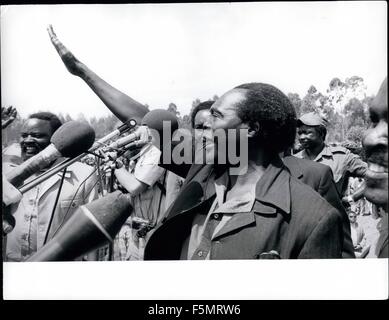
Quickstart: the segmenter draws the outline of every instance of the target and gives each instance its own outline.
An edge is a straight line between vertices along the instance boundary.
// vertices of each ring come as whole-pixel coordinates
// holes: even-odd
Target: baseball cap
[[[320,125],[326,127],[328,123],[328,121],[320,115],[319,114],[314,112],[310,112],[303,115],[297,120],[297,125],[299,126],[303,125],[314,126],[318,126]]]

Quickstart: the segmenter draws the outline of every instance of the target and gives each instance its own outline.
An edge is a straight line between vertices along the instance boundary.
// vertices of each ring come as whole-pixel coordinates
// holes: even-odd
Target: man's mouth
[[[373,172],[376,173],[388,173],[388,167],[384,165],[379,164],[372,162],[368,162],[368,169]]]
[[[39,149],[37,147],[33,146],[24,146],[24,148],[23,148],[25,152],[25,154],[30,155],[34,155],[38,153],[39,153]]]

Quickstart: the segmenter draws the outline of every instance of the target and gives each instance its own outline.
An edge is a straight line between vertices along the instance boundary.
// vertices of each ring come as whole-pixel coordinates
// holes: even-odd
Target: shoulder
[[[330,153],[337,154],[345,154],[343,155],[350,153],[350,151],[344,147],[340,146],[327,146],[327,148],[332,152]]]
[[[89,175],[95,170],[92,166],[85,164],[81,162],[76,162],[69,166],[69,168],[77,177],[80,176],[85,176]]]
[[[4,148],[2,151],[2,159],[3,163],[5,162],[9,162],[14,164],[17,165],[21,164],[23,161],[21,157],[21,148],[19,143],[14,143],[9,146]]]
[[[293,214],[297,216],[298,219],[307,223],[316,223],[320,220],[325,216],[329,214],[334,214],[340,217],[340,213],[331,205],[318,193],[313,189],[307,185],[296,179],[291,177],[290,185],[291,193],[291,205]]]
[[[299,158],[303,158],[304,150],[302,150],[293,155],[295,157]]]
[[[293,172],[294,169],[297,168],[304,174],[311,174],[315,176],[320,176],[324,175],[327,176],[332,176],[332,172],[330,167],[324,164],[314,161],[307,159],[302,158],[298,158],[294,156],[288,156],[284,158],[283,157],[283,161],[288,168]]]

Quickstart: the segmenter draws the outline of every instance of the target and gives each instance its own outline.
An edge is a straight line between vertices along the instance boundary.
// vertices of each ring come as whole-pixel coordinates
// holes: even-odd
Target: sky
[[[319,91],[325,92],[331,79],[338,76],[341,80],[356,75],[361,76],[365,81],[368,94],[375,94],[387,73],[387,2],[367,2],[232,3],[77,5],[22,5],[1,7],[1,84],[2,106],[13,105],[23,117],[35,111],[48,110],[77,117],[82,112],[87,118],[104,116],[111,113],[82,80],[68,73],[49,39],[46,28],[51,23],[59,39],[73,52],[76,57],[109,83],[136,100],[147,104],[152,108],[166,108],[173,101],[182,115],[189,113],[194,99],[208,100],[216,94],[220,95],[237,85],[248,82],[265,82],[275,85],[285,93],[294,92],[304,96],[310,85],[315,85]]]

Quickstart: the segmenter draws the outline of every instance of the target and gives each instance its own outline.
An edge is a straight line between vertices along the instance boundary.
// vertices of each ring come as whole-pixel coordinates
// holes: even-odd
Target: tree
[[[324,96],[319,92],[317,90],[315,86],[311,85],[307,92],[307,93],[302,100],[300,110],[301,114],[312,112],[322,113],[321,110],[323,100]]]
[[[361,126],[354,126],[350,128],[347,133],[347,140],[357,143],[359,145],[363,144],[362,143],[363,136],[365,131],[365,127]]]
[[[299,117],[301,116],[301,109],[302,101],[299,95],[300,94],[294,93],[288,93],[288,97],[295,109],[298,118]]]

